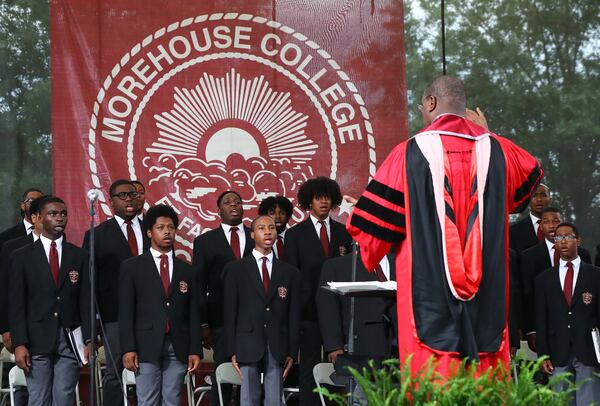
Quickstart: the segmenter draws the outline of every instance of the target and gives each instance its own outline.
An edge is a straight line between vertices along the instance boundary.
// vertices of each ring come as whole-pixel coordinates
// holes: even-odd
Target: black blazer
[[[318,235],[310,217],[308,219],[292,227],[286,232],[285,247],[285,256],[284,260],[300,270],[302,278],[302,320],[317,322],[317,313],[315,299],[320,280],[321,268],[326,259],[337,257],[343,254],[351,252],[351,238],[344,225],[340,223],[330,219],[330,236],[329,257],[325,257]]]
[[[223,280],[223,270],[229,262],[236,260],[230,245],[227,240],[223,229],[220,225],[219,227],[209,231],[201,235],[194,240],[193,257],[193,265],[197,273],[200,288],[204,293],[201,298],[202,315],[206,318],[202,321],[209,324],[212,328],[218,328],[223,326],[223,309],[224,303]],[[251,239],[249,229],[244,227],[246,240],[245,247],[242,254],[242,258],[248,256],[254,247],[254,240]]]
[[[196,284],[194,272],[191,266],[178,258],[174,258],[169,294],[165,295],[159,272],[151,253],[148,251],[141,255],[124,261],[121,265],[119,288],[119,328],[121,349],[122,353],[137,352],[141,362],[156,362],[161,354],[168,319],[170,327],[170,335],[176,357],[180,361],[187,364],[189,354],[202,355],[202,343],[198,297],[199,291]]]
[[[0,334],[9,331],[8,312],[8,302],[9,282],[9,278],[11,266],[11,253],[18,249],[33,242],[33,233],[28,234],[8,241],[3,244],[0,256]]]
[[[598,323],[600,314],[600,268],[581,262],[579,272],[574,290],[572,306],[568,308],[560,283],[558,268],[554,267],[544,272],[536,278],[536,294],[537,334],[536,343],[538,356],[547,355],[555,366],[564,366],[573,353],[581,363],[590,366],[598,366],[591,336],[591,330],[595,327],[600,327]]]
[[[7,241],[27,235],[23,221],[20,222],[13,226],[5,230],[0,233],[0,249],[2,246]]]
[[[42,242],[39,240],[13,252],[10,276],[9,309],[9,322],[12,342],[14,346],[27,345],[31,355],[43,355],[51,353],[55,348],[55,338],[59,327],[73,329],[81,325],[84,340],[90,340],[90,294],[88,272],[88,259],[86,251],[63,240],[60,264],[58,288],[53,280],[48,261]]]
[[[112,218],[95,227],[95,253],[96,275],[96,289],[98,309],[103,322],[115,322],[118,318],[118,293],[119,271],[121,262],[132,257],[131,251],[126,238],[119,226],[116,219]],[[85,233],[83,244],[83,248],[89,251],[90,245],[90,230]],[[146,252],[149,248],[149,241],[144,231],[142,231],[143,241],[143,251]]]
[[[509,342],[510,347],[520,348],[520,336],[519,329],[522,324],[522,314],[523,310],[521,284],[521,280],[519,270],[519,257],[514,249],[509,248],[509,309],[508,320]]]
[[[229,263],[225,269],[225,329],[227,341],[227,353],[229,357],[235,354],[238,362],[250,363],[257,362],[263,358],[267,342],[274,358],[282,364],[288,355],[296,360],[299,348],[301,299],[300,278],[300,271],[274,257],[268,295],[265,294],[259,269],[254,256],[250,255],[240,260]]]
[[[520,269],[522,292],[523,313],[522,316],[522,329],[523,333],[535,332],[536,324],[535,287],[535,281],[538,275],[551,267],[551,261],[545,241],[544,241],[522,252],[520,256]],[[591,261],[590,253],[585,248],[579,247],[578,253],[582,261],[589,264]]]
[[[509,226],[509,246],[519,253],[539,243],[529,213],[524,218]]]
[[[396,304],[394,298],[370,297],[356,297],[355,302],[354,335],[354,354],[379,358],[387,358],[391,356],[392,339],[397,336],[393,321],[396,321]],[[316,301],[324,351],[329,352],[339,349],[343,349],[348,342],[348,336],[350,320],[350,298],[341,296],[327,290],[320,288],[316,294]],[[325,261],[321,275],[320,286],[327,286],[327,282],[351,281],[352,265],[352,254]],[[377,281],[376,272],[368,272],[359,256],[357,263],[356,281]],[[388,253],[388,260],[390,264],[390,279],[395,280],[396,271],[395,264],[395,255]]]

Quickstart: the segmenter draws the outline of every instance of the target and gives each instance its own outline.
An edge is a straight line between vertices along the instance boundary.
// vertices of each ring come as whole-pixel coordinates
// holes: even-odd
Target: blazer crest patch
[[[185,281],[180,281],[179,284],[179,289],[181,293],[187,293],[188,291],[188,283]]]
[[[278,292],[278,296],[282,299],[284,299],[288,296],[287,295],[288,292],[286,287],[278,287],[277,292]]]
[[[582,299],[584,304],[586,305],[590,305],[592,303],[593,295],[589,292],[584,292],[582,295]]]
[[[79,279],[79,272],[75,270],[70,270],[68,274],[69,275],[69,279],[72,284],[74,284],[78,283]]]

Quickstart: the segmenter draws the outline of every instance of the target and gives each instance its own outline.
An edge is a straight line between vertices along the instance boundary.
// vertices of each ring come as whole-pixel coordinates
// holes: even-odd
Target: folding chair
[[[10,396],[10,387],[2,387],[2,376],[3,378],[5,364],[14,364],[15,362],[14,355],[9,352],[6,348],[2,348],[0,355],[0,398],[2,402],[1,404],[4,405],[6,401]]]
[[[130,371],[126,369],[123,369],[122,376],[123,391],[124,401],[124,405],[128,405],[127,394],[127,385],[135,385],[136,383],[135,376],[134,372]]]
[[[332,381],[330,376],[334,371],[334,365],[331,363],[317,363],[313,368],[313,377],[317,386],[317,388],[321,388],[321,384],[326,384],[334,386],[344,386],[336,384]],[[322,394],[320,392],[319,395],[322,406],[326,406],[325,400]]]
[[[10,402],[11,406],[15,406],[14,392],[16,386],[27,386],[27,385],[24,373],[19,367],[14,365],[9,372],[9,382],[10,398]]]
[[[222,394],[221,384],[227,383],[239,386],[241,385],[241,376],[237,372],[233,366],[232,362],[227,362],[218,366],[215,372],[217,386],[219,397],[220,406],[224,406]]]

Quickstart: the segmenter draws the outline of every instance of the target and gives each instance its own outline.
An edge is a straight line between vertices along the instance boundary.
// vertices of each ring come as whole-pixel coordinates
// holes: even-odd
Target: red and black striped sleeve
[[[540,183],[543,175],[543,171],[538,160],[526,151],[510,141],[501,137],[496,138],[500,143],[504,153],[506,163],[507,201],[508,209],[510,213],[517,213],[523,211],[528,205],[532,194]]]
[[[404,188],[405,180],[405,142],[394,149],[378,170],[359,199],[347,223],[348,230],[352,236],[359,244],[361,248],[361,255],[367,269],[373,269],[392,246],[399,244],[404,239],[406,232],[406,221]]]

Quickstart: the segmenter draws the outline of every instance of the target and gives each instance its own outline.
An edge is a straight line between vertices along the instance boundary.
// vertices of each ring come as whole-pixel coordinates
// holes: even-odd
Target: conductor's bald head
[[[421,110],[425,126],[429,125],[439,114],[450,113],[464,116],[466,108],[466,95],[463,82],[458,78],[450,76],[440,76],[432,81],[427,87],[424,92],[421,100],[422,106]]]

